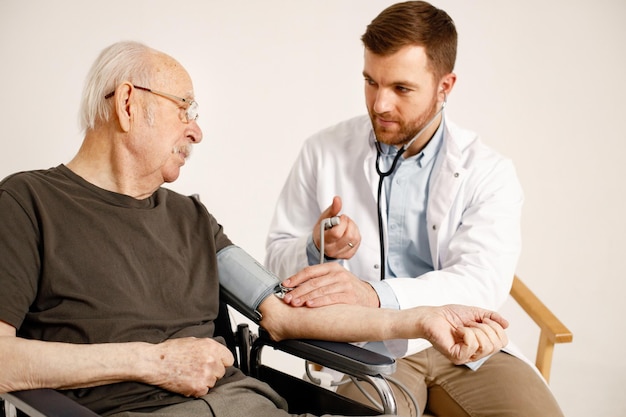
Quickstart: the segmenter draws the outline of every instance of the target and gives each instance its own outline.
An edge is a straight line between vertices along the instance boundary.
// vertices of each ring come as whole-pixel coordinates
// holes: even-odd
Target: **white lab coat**
[[[521,246],[520,220],[523,195],[512,162],[483,144],[476,134],[459,128],[446,119],[442,148],[435,163],[429,185],[429,199],[427,207],[428,238],[435,271],[416,277],[389,278],[385,280],[394,292],[401,309],[424,305],[465,304],[496,310],[505,302],[510,290]],[[344,266],[363,280],[376,281],[380,279],[380,261],[377,210],[377,189],[379,177],[375,169],[376,150],[370,120],[366,115],[346,121],[317,133],[306,141],[291,171],[278,200],[267,241],[266,266],[281,278],[286,278],[308,265],[305,247],[314,225],[320,215],[331,203],[335,195],[342,197],[342,213],[352,218],[358,226],[362,237],[361,245],[354,257],[344,262]],[[386,341],[387,349],[396,357],[406,356],[430,346],[424,339]]]

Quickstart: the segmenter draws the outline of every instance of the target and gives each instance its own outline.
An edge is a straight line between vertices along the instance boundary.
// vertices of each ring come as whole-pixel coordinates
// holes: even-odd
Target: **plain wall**
[[[189,1],[184,2],[111,0],[98,2],[0,0],[0,121],[1,127],[0,178],[16,171],[51,167],[71,160],[81,143],[77,114],[83,80],[93,60],[104,47],[119,40],[135,39],[175,56],[188,70],[194,81],[204,139],[185,166],[180,179],[169,187],[184,193],[199,193],[232,239],[262,261],[266,233],[278,193],[303,140],[322,127],[364,112],[361,35],[372,18],[392,1],[335,0]],[[452,15],[460,35],[456,86],[448,101],[447,114],[457,123],[480,133],[486,142],[514,160],[526,194],[523,221],[524,248],[517,270],[525,281],[574,332],[574,343],[556,348],[550,385],[567,416],[626,416],[624,346],[625,244],[624,161],[626,136],[623,129],[625,82],[626,3],[620,0],[576,1],[442,0],[434,3]],[[504,307],[512,323],[510,336],[533,358],[538,329],[511,304]]]

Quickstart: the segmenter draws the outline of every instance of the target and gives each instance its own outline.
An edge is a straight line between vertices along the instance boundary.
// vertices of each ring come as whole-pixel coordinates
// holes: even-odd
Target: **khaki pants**
[[[422,413],[426,412],[436,416],[447,417],[488,416],[559,417],[563,415],[548,386],[535,370],[523,361],[503,352],[497,353],[490,358],[475,372],[465,366],[455,366],[432,347],[423,351],[397,361],[397,369],[393,377],[410,389],[417,400]],[[415,416],[416,412],[408,396],[391,383],[395,394],[400,416]],[[367,404],[368,400],[351,382],[339,387],[337,392]],[[364,381],[361,385],[377,399],[377,393]]]

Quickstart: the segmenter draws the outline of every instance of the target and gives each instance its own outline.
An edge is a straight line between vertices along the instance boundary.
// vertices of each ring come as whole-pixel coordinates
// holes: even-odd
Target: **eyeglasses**
[[[134,88],[152,93],[163,97],[182,102],[188,105],[183,113],[181,111],[181,121],[187,123],[197,120],[198,116],[198,104],[196,101],[176,96],[171,94],[153,90],[149,88],[133,85]],[[105,100],[106,99],[113,97],[116,91],[114,91],[104,96]]]

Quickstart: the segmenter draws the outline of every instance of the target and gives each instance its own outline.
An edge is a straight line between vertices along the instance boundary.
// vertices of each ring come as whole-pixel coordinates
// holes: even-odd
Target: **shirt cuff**
[[[377,281],[371,282],[367,282],[373,287],[377,294],[380,302],[380,308],[385,308],[399,310],[400,308],[399,303],[395,294],[391,287],[387,282],[383,281]]]
[[[316,265],[320,263],[320,252],[314,243],[312,233],[308,238],[306,248],[306,250],[308,265]],[[335,261],[339,261],[338,259],[330,257],[324,256],[324,262]]]

